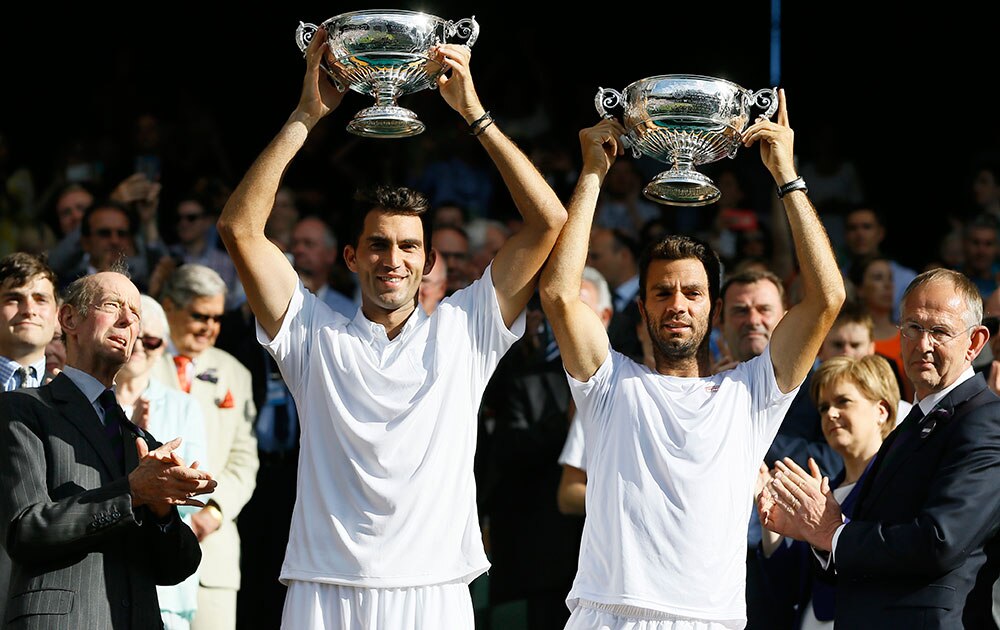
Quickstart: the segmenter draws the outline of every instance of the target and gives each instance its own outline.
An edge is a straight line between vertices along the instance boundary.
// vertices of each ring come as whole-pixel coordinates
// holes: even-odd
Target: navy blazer
[[[118,465],[94,407],[67,376],[60,375],[47,385],[0,394],[0,537],[13,562],[6,614],[6,628],[89,629],[141,629],[162,627],[155,585],[179,583],[196,569],[202,555],[193,532],[174,515],[174,522],[162,530],[146,508],[132,509],[128,480]],[[151,449],[159,445],[153,438],[131,423],[122,434],[126,472],[138,466],[135,436],[145,437]]]
[[[841,531],[835,553],[836,587],[836,627],[844,629],[883,628],[997,628],[991,614],[993,584],[1000,574],[1000,399],[989,390],[980,374],[951,391],[934,410],[934,429],[924,437],[916,422],[906,421],[887,438],[864,482],[852,520]],[[898,448],[886,456],[898,440]]]

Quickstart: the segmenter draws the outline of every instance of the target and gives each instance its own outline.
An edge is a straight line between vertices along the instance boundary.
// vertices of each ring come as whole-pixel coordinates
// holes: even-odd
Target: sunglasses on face
[[[142,336],[140,340],[145,350],[155,350],[159,348],[164,344],[164,340],[162,338],[151,336]]]
[[[101,238],[109,238],[114,235],[120,238],[125,238],[130,236],[129,231],[124,229],[99,228],[93,231],[95,235]]]
[[[222,315],[209,314],[192,311],[188,311],[191,318],[200,323],[221,323]]]
[[[201,213],[195,214],[178,214],[178,221],[183,222],[194,222],[201,219],[205,215]]]

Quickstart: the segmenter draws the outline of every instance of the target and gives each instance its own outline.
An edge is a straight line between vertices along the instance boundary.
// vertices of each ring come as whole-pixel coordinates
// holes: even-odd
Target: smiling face
[[[34,275],[23,286],[13,286],[15,280],[9,279],[0,286],[0,355],[10,358],[27,358],[30,362],[37,361],[44,353],[44,347],[52,340],[56,319],[56,301],[52,282],[44,275]]]
[[[781,295],[777,287],[769,279],[746,284],[734,283],[728,287],[723,297],[722,330],[726,343],[738,361],[746,361],[763,353],[770,339],[771,334],[784,313]]]
[[[192,298],[187,307],[181,307],[168,298],[163,298],[163,307],[167,317],[171,332],[171,338],[177,351],[182,355],[195,359],[203,352],[214,345],[221,328],[221,318],[224,312],[225,295],[219,294],[214,296],[200,296]]]
[[[640,312],[649,332],[658,369],[662,366],[668,369],[685,366],[684,374],[697,375],[696,365],[693,374],[691,369],[708,334],[711,310],[707,273],[701,262],[693,257],[677,260],[653,260],[649,265],[646,278],[646,297],[639,300]]]
[[[416,215],[389,213],[376,209],[367,214],[357,249],[350,245],[345,247],[344,258],[349,269],[357,274],[362,296],[362,307],[365,314],[373,321],[380,321],[383,316],[394,313],[409,314],[415,307],[421,279],[433,267],[433,252],[429,256],[425,249],[422,220]]]

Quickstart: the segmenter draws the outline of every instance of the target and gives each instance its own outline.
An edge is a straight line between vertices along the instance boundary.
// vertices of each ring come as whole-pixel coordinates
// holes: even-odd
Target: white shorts
[[[469,587],[465,582],[457,582],[408,588],[368,588],[294,580],[289,580],[282,616],[282,630],[470,630],[474,629],[474,615]]]
[[[744,621],[708,621],[678,616],[659,611],[625,605],[604,604],[580,599],[565,627],[566,630],[740,630],[746,626]]]

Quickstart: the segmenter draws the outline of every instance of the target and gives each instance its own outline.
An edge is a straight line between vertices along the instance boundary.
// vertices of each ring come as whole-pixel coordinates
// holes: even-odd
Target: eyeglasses
[[[189,214],[178,214],[178,222],[194,222],[201,219],[205,216],[203,213],[193,213]]]
[[[100,228],[93,231],[95,235],[102,238],[110,238],[113,234],[120,238],[125,238],[130,236],[129,230],[123,229]]]
[[[209,314],[192,311],[188,311],[191,318],[200,323],[221,323],[223,315]]]
[[[145,350],[155,350],[159,348],[164,344],[164,340],[162,338],[151,336],[142,336],[140,340]]]
[[[910,340],[917,341],[921,340],[925,333],[929,334],[934,345],[943,345],[948,343],[961,334],[975,327],[971,326],[957,332],[951,332],[944,328],[936,327],[928,329],[912,322],[897,326],[902,336]]]

